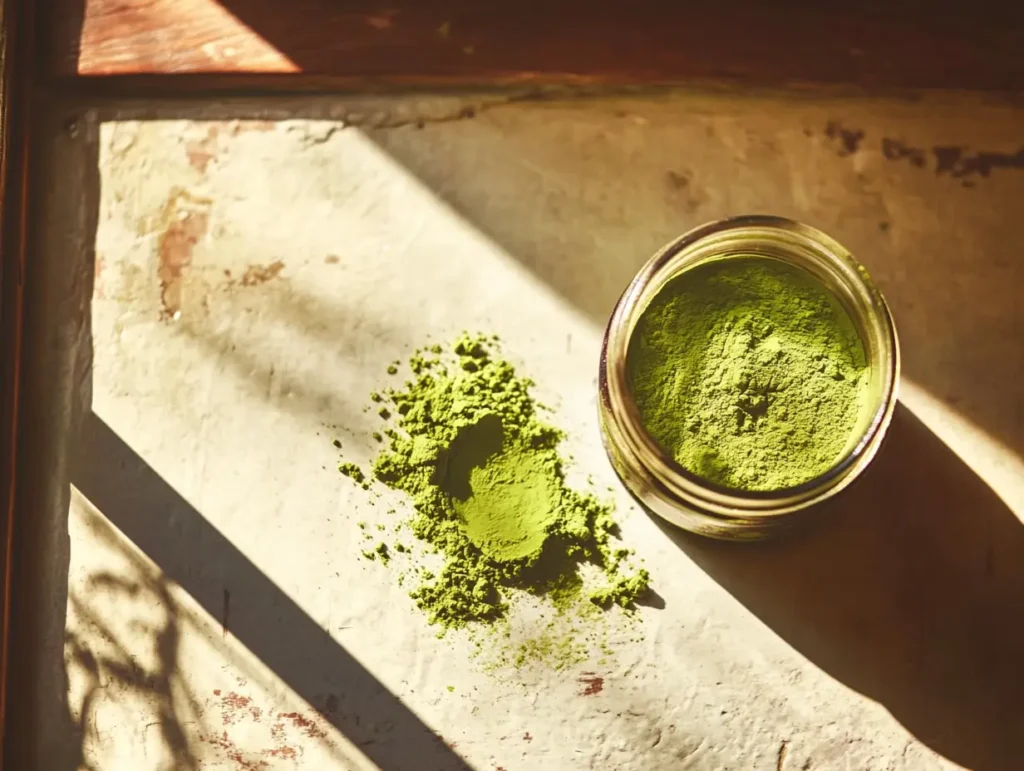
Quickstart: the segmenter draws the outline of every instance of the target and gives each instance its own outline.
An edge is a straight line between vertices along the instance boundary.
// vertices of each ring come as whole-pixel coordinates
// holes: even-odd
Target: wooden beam
[[[27,0],[1,0],[0,5],[0,166],[0,770],[5,766],[8,718],[7,703],[12,627],[11,609],[14,554],[15,498],[21,459],[18,454],[19,392],[21,369],[24,308],[23,291],[26,262],[26,227],[28,208],[28,156],[31,128],[29,108],[32,103],[32,65],[35,60],[33,20],[34,3]]]
[[[56,21],[51,49],[51,72],[64,79],[154,76],[189,76],[189,88],[210,84],[260,84],[273,88],[367,84],[488,85],[494,84],[629,85],[725,81],[757,86],[826,85],[879,89],[958,88],[1007,91],[1024,89],[1021,10],[1010,8],[997,17],[957,4],[957,13],[933,2],[927,12],[908,0],[872,5],[738,0],[722,3],[634,0],[627,2],[564,0],[546,5],[505,0],[287,0],[54,0]]]

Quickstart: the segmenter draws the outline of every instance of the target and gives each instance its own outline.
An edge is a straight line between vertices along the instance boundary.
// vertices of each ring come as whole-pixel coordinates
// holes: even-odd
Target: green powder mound
[[[563,463],[557,449],[563,433],[538,419],[529,379],[517,375],[512,365],[495,356],[494,338],[464,335],[445,353],[438,345],[416,353],[409,362],[415,377],[402,388],[388,391],[381,398],[390,405],[393,427],[385,430],[386,444],[372,464],[375,478],[411,496],[415,511],[409,530],[444,557],[440,572],[420,571],[411,595],[434,623],[456,629],[474,621],[494,621],[505,617],[512,592],[520,590],[547,597],[559,607],[574,601],[585,591],[576,571],[583,562],[600,567],[605,582],[592,590],[594,602],[630,607],[647,589],[647,571],[636,571],[623,583],[625,550],[611,547],[614,524],[609,507],[566,486]]]
[[[840,458],[860,414],[866,382],[866,361],[863,344],[850,317],[834,296],[806,271],[769,258],[739,257],[705,263],[670,280],[645,309],[631,338],[627,362],[628,380],[643,422],[651,436],[686,469],[727,488],[762,491],[783,489],[801,484],[828,470]]]
[[[556,463],[551,453],[537,451],[532,444],[506,446],[502,422],[497,416],[487,415],[460,433],[449,449],[447,468],[441,486],[447,492],[470,541],[489,558],[504,562],[527,558],[539,553],[558,515],[562,491]]]

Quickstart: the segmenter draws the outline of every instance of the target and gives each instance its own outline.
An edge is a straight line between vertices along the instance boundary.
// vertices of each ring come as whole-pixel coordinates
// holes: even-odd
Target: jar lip
[[[807,505],[851,477],[851,473],[870,459],[875,437],[887,426],[895,405],[899,371],[899,346],[895,327],[887,304],[867,272],[846,249],[825,233],[796,221],[772,215],[743,215],[710,222],[684,233],[657,252],[640,270],[621,296],[610,319],[602,351],[602,377],[607,376],[606,388],[627,414],[627,420],[615,419],[635,456],[638,449],[653,462],[644,464],[659,481],[671,488],[682,487],[693,497],[715,510],[743,512],[744,516],[772,516]],[[871,404],[871,416],[858,438],[829,469],[801,484],[775,490],[744,490],[724,486],[697,475],[682,466],[657,443],[644,426],[626,380],[626,364],[632,330],[626,326],[651,283],[679,253],[709,237],[730,231],[763,231],[766,237],[783,234],[797,238],[840,271],[847,283],[869,300],[869,312],[882,326],[886,338],[884,384],[876,404]]]

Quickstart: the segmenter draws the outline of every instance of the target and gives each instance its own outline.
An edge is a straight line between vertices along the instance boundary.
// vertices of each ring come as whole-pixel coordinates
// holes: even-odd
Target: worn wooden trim
[[[0,769],[4,764],[4,749],[6,745],[8,672],[10,668],[9,653],[12,631],[11,602],[15,496],[18,473],[17,437],[20,369],[22,355],[23,303],[23,280],[25,274],[28,164],[30,81],[33,47],[32,16],[35,4],[30,0],[4,0],[0,5],[0,139],[0,464],[0,629],[0,732]]]
[[[266,88],[286,90],[361,86],[576,85],[623,86],[716,81],[768,87],[798,85],[854,86],[873,90],[955,88],[1018,92],[1024,89],[1024,57],[1019,55],[1024,13],[1014,2],[998,12],[936,0],[927,5],[906,0],[842,4],[760,0],[698,2],[567,0],[541,5],[508,0],[288,0],[55,0],[51,72],[60,79],[135,79],[133,86],[167,88],[144,80],[148,76],[177,82],[182,90]]]

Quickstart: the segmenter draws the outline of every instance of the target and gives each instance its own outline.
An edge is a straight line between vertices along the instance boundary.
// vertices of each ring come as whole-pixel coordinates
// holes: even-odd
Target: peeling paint
[[[865,131],[858,129],[851,129],[844,127],[839,121],[830,121],[826,124],[825,131],[825,136],[834,141],[838,141],[840,145],[839,156],[848,156],[857,152],[860,148],[860,143],[865,137]]]
[[[266,265],[260,265],[256,264],[248,266],[241,277],[240,282],[242,286],[249,287],[260,285],[265,283],[277,277],[285,267],[282,261],[278,260]]]
[[[218,134],[218,127],[210,126],[205,137],[198,140],[192,140],[186,143],[185,148],[190,166],[201,174],[205,173],[210,163],[216,156],[216,142]]]
[[[918,168],[924,168],[927,164],[925,153],[923,149],[909,146],[898,140],[886,137],[883,137],[881,146],[883,155],[887,160],[900,160],[905,158],[914,166]]]
[[[981,150],[972,154],[967,146],[950,144],[931,146],[931,154],[934,159],[934,171],[937,176],[947,175],[960,181],[966,187],[974,187],[974,182],[971,177],[989,178],[994,170],[1024,170],[1024,145],[1015,152]],[[908,161],[913,167],[924,170],[929,167],[928,150],[891,137],[883,137],[880,142],[880,149],[884,158],[891,161]],[[825,129],[825,136],[840,143],[839,156],[849,156],[859,151],[867,133],[863,130],[846,128],[839,121],[829,121]],[[679,180],[671,176],[670,181],[679,189]]]
[[[230,725],[236,723],[242,714],[247,713],[251,703],[251,698],[239,695],[233,691],[227,695],[222,697],[221,701],[222,707],[222,721],[224,725]]]
[[[585,672],[578,678],[578,682],[586,686],[579,695],[584,696],[590,696],[600,694],[604,686],[604,679],[592,672]]]
[[[162,231],[157,244],[158,274],[161,290],[161,319],[173,319],[180,313],[182,302],[182,282],[191,263],[195,246],[206,235],[209,224],[209,211],[212,201],[196,196],[180,188],[173,188],[161,212],[154,218],[144,221],[141,227],[143,233],[157,229]]]
[[[245,751],[238,747],[225,730],[221,735],[207,734],[200,737],[201,741],[222,751],[226,759],[234,763],[237,771],[260,771],[270,766],[265,760],[253,757],[253,753]]]
[[[313,720],[296,712],[283,713],[279,712],[276,717],[291,721],[294,726],[303,730],[308,737],[316,739],[322,739],[326,738],[326,731]]]
[[[1024,169],[1024,146],[1015,153],[1009,153],[986,151],[980,151],[973,155],[969,154],[967,148],[956,146],[935,146],[933,152],[936,162],[936,175],[948,174],[956,179],[977,175],[988,178],[994,169]]]

